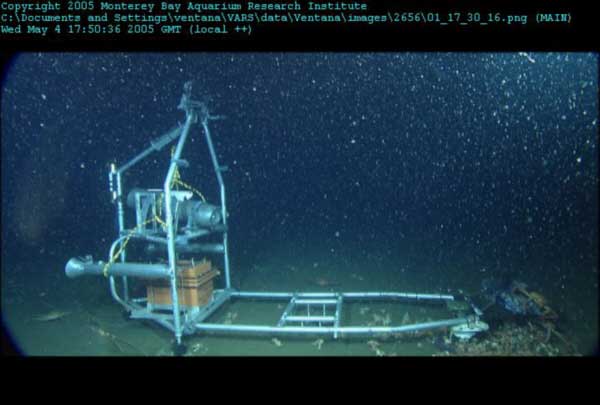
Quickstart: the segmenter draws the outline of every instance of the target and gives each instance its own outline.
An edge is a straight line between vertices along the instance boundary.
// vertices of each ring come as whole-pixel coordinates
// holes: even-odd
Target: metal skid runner
[[[487,330],[487,325],[480,320],[481,312],[469,300],[468,311],[459,317],[429,322],[397,326],[345,326],[342,317],[344,303],[364,300],[449,302],[457,299],[450,295],[385,292],[317,293],[248,292],[235,290],[231,287],[225,190],[222,174],[227,168],[219,165],[209,129],[209,121],[223,117],[211,115],[205,102],[191,99],[192,82],[187,82],[178,108],[186,112],[186,121],[151,142],[149,147],[121,167],[111,166],[109,184],[112,200],[116,204],[119,235],[110,248],[107,262],[93,260],[91,256],[71,258],[66,265],[65,272],[71,278],[83,275],[103,275],[108,278],[112,297],[125,308],[131,318],[151,320],[171,330],[175,336],[175,353],[185,352],[181,336],[201,332],[233,333],[279,335],[323,335],[339,338],[350,336],[372,336],[435,329],[449,328],[452,334],[461,339],[468,339],[478,332]],[[179,169],[189,167],[189,163],[181,157],[191,127],[198,122],[202,127],[220,190],[220,207],[208,204],[200,192],[180,180]],[[281,300],[288,303],[277,323],[267,325],[208,323],[207,319],[227,302],[233,300]],[[124,198],[122,174],[152,153],[160,151],[173,141],[177,141],[162,189],[147,189],[133,188]],[[223,256],[224,288],[213,290],[213,280],[219,273],[208,260],[196,261],[197,256]],[[144,262],[134,262],[127,259],[129,241],[136,241],[144,246]],[[141,281],[146,287],[146,297],[131,297],[130,279]],[[135,225],[131,230],[125,227],[125,204],[135,212]],[[121,295],[117,290],[117,282],[121,280]],[[181,260],[182,255],[192,256],[191,260]]]

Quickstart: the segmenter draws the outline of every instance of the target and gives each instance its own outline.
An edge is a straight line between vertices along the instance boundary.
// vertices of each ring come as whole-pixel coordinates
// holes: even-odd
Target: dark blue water
[[[228,118],[211,124],[212,134],[221,163],[230,167],[225,174],[229,202],[230,246],[234,284],[240,285],[254,264],[276,255],[283,262],[330,263],[338,274],[353,264],[370,276],[369,263],[393,280],[408,271],[424,290],[466,287],[475,291],[483,278],[508,272],[545,294],[577,331],[586,348],[597,340],[598,196],[598,56],[584,53],[224,53],[175,54],[29,53],[16,56],[5,71],[2,90],[2,283],[16,270],[26,275],[25,284],[35,284],[39,271],[61,272],[68,258],[88,253],[105,260],[116,231],[114,206],[110,204],[107,173],[109,162],[124,163],[185,117],[177,107],[185,80],[194,80],[194,94],[209,96],[211,110]],[[181,172],[184,180],[202,191],[209,201],[218,203],[218,190],[202,134],[197,128],[183,155],[193,166]],[[145,161],[125,179],[126,187],[160,188],[169,162],[165,151]],[[71,291],[69,279],[56,287]],[[287,290],[283,276],[280,289]]]

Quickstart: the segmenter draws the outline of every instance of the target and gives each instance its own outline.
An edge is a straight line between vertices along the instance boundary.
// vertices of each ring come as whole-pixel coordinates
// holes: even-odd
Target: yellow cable
[[[108,269],[118,258],[137,229],[153,221],[155,221],[162,226],[166,228],[167,226],[166,222],[161,219],[158,215],[138,225],[131,230],[119,249],[105,265],[103,269],[103,275],[108,278]],[[206,199],[199,190],[183,182],[177,165],[175,167],[174,175],[171,182],[171,188],[174,185],[181,186],[198,195],[203,202],[206,203]],[[164,195],[162,193],[156,203],[158,210],[159,215],[162,208],[162,202]],[[171,149],[171,159],[174,155],[175,151],[174,145]]]
[[[175,166],[174,176],[173,176],[171,184],[171,188],[174,185],[179,185],[194,193],[198,195],[203,202],[206,203],[206,199],[199,190],[198,190],[182,181],[178,166]],[[175,149],[175,147],[172,147],[171,152],[171,159],[174,155]]]
[[[139,228],[155,220],[163,225],[165,223],[157,216],[150,219],[135,227],[129,231],[129,233],[122,244],[118,250],[108,262],[104,265],[102,273],[106,277],[108,277],[108,270],[111,265],[115,263],[118,258],[123,251],[133,235],[137,230]]]
[[[178,179],[176,184],[180,185],[190,191],[198,195],[203,202],[206,203],[206,199],[202,194],[200,191]]]

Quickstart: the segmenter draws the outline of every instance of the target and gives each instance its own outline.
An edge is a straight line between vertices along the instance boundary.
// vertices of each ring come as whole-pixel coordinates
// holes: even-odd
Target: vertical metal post
[[[122,235],[124,228],[124,214],[122,198],[122,192],[121,169],[117,170],[115,164],[113,163],[110,168],[109,175],[109,187],[112,194],[113,201],[115,201],[117,205],[117,214],[119,239],[122,245]],[[127,276],[122,276],[123,284],[124,301],[128,302],[129,298]],[[125,251],[121,251],[120,255],[120,259],[123,264],[126,260],[126,255]],[[111,290],[114,290],[115,284],[112,274],[110,277]],[[114,183],[116,180],[116,190]],[[109,262],[113,258],[109,257]]]
[[[225,229],[223,233],[224,259],[224,265],[226,288],[231,289],[229,258],[228,253],[228,240],[227,219],[227,215],[225,191],[225,186],[222,178],[221,171],[211,137],[207,121],[208,121],[208,116],[202,122],[213,165],[220,187],[221,207],[223,223]]]
[[[177,259],[175,249],[175,234],[174,227],[175,227],[172,209],[171,184],[184,145],[192,123],[196,120],[196,113],[191,109],[186,111],[187,115],[186,121],[176,149],[171,161],[167,175],[164,184],[166,221],[167,227],[167,245],[169,264],[171,291],[173,310],[175,336],[178,344],[181,343],[182,330],[181,325],[177,289]]]
[[[117,185],[117,200],[119,235],[120,237],[125,229],[124,224],[124,213],[122,197],[122,187],[121,172],[117,171],[116,175]],[[126,275],[122,277],[123,285],[123,298],[125,302],[129,301],[128,283]],[[123,264],[126,260],[126,254],[125,250],[121,250],[120,259]]]

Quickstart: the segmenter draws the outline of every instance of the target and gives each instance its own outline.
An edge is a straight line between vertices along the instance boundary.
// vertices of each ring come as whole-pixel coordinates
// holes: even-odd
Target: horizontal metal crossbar
[[[357,301],[377,299],[389,300],[412,298],[422,299],[424,295],[432,300],[451,301],[455,298],[447,295],[394,293],[287,293],[241,292],[230,289],[221,290],[217,289],[213,294],[213,299],[205,308],[198,308],[197,313],[185,321],[185,333],[205,332],[279,335],[283,336],[294,335],[312,335],[331,336],[335,338],[354,336],[375,336],[453,327],[457,325],[471,324],[479,318],[473,315],[427,322],[395,326],[371,326],[367,325],[345,326],[341,323],[342,313],[342,305],[346,300]],[[245,299],[288,300],[284,313],[276,325],[254,324],[225,324],[204,322],[207,318],[230,299]],[[132,313],[132,318],[150,319],[171,330],[174,328],[172,315],[155,313],[138,306]]]
[[[195,329],[199,331],[208,331],[229,333],[247,333],[291,335],[296,334],[310,334],[333,335],[341,334],[345,335],[370,336],[381,334],[391,334],[448,327],[467,323],[472,321],[472,319],[463,317],[461,318],[449,319],[430,322],[392,327],[376,326],[371,327],[355,326],[338,327],[330,326],[286,326],[248,325],[232,325],[201,323],[195,324]]]
[[[287,316],[286,318],[286,322],[329,322],[333,323],[336,319],[336,317],[334,316],[316,316],[310,315],[312,316]]]
[[[335,299],[297,299],[296,298],[295,303],[299,305],[333,305],[337,304],[337,300]]]
[[[231,295],[235,298],[276,299],[290,299],[295,296],[299,298],[329,298],[333,299],[341,295],[346,300],[351,299],[362,300],[373,300],[380,299],[384,300],[391,299],[397,299],[445,301],[451,301],[455,299],[453,295],[443,294],[426,294],[398,292],[355,292],[333,293],[329,292],[305,293],[279,292],[258,292],[232,291]]]

